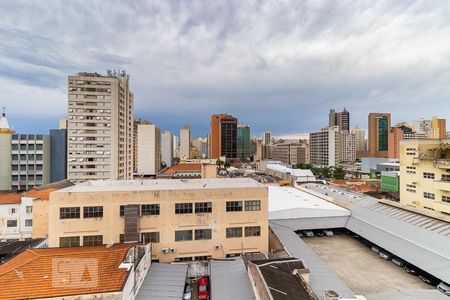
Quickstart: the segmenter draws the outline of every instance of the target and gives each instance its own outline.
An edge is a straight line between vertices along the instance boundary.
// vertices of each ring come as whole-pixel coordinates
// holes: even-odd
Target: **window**
[[[31,227],[32,225],[32,219],[26,219],[25,222],[25,226],[27,227]]]
[[[92,235],[90,236],[83,236],[83,246],[90,246],[103,245],[103,236],[101,235]]]
[[[242,227],[229,227],[231,228],[226,228],[226,238],[237,238],[242,237]]]
[[[191,241],[193,237],[192,234],[192,230],[182,230],[180,231],[175,231],[175,241]]]
[[[16,208],[10,208],[10,214],[15,214],[16,212]]]
[[[7,220],[7,227],[17,227],[17,220]]]
[[[435,194],[426,192],[424,192],[424,198],[434,200],[435,198]]]
[[[61,208],[60,209],[60,219],[79,219],[80,217],[80,208],[78,207],[63,207]]]
[[[245,211],[260,211],[261,209],[261,201],[259,200],[253,200],[251,201],[245,201]]]
[[[160,205],[158,204],[148,204],[146,205],[142,205],[141,208],[141,214],[144,215],[159,215],[160,213]]]
[[[206,261],[211,259],[211,256],[209,255],[207,256],[195,256],[194,259],[196,261]]]
[[[242,201],[227,201],[226,204],[226,211],[229,212],[242,211]]]
[[[124,243],[124,234],[120,234],[119,237],[119,243]]]
[[[179,258],[175,258],[175,262],[185,262],[192,261],[192,257],[177,257]]]
[[[245,237],[249,237],[260,236],[261,234],[260,226],[247,226],[249,227],[245,227]]]
[[[211,213],[212,211],[212,202],[202,202],[198,203],[195,203],[195,213]]]
[[[103,216],[103,206],[90,206],[88,207],[84,207],[83,210],[83,217],[86,218],[102,218]]]
[[[441,180],[444,181],[450,181],[450,175],[446,174],[442,174]]]
[[[210,229],[196,229],[195,232],[195,240],[210,240],[212,237],[212,230]]]
[[[192,203],[176,203],[175,206],[175,214],[183,214],[192,213],[193,211],[192,207]]]
[[[141,234],[141,238],[142,242],[149,243],[147,242],[155,243],[159,243],[160,241],[160,233],[158,232],[146,232]]]
[[[74,236],[72,237],[60,237],[60,247],[75,247],[80,246],[80,237],[78,236]]]
[[[435,174],[433,173],[424,172],[423,174],[423,178],[429,179],[433,179],[435,178]]]
[[[442,201],[445,202],[450,203],[450,196],[444,196],[443,194],[442,199]]]
[[[120,205],[120,214],[119,212],[120,217],[123,217],[124,216],[125,206],[124,205]]]
[[[406,169],[406,173],[411,174],[416,174],[416,167],[407,166]]]

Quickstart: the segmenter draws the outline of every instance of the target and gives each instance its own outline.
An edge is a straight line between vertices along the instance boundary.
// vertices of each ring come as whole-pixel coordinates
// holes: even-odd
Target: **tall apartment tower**
[[[0,118],[0,191],[9,191],[11,187],[11,148],[12,138],[14,131],[10,129],[8,121],[6,117],[5,108],[3,108],[3,112]]]
[[[431,123],[431,138],[436,139],[443,139],[447,138],[446,125],[446,119],[440,119],[435,116],[435,117],[432,118]]]
[[[345,106],[343,112],[335,112],[335,109],[330,109],[329,118],[329,126],[338,126],[340,131],[342,131],[349,132],[350,128],[350,113],[346,110]]]
[[[69,104],[68,119],[68,179],[77,183],[89,180],[111,179],[116,180],[133,179],[133,94],[129,88],[129,76],[124,72],[108,71],[108,75],[103,76],[97,73],[80,73],[68,77],[68,100]]]
[[[262,132],[261,137],[261,144],[263,145],[267,145],[271,144],[271,131],[265,131],[267,132]]]
[[[137,130],[138,140],[137,163],[138,171],[137,169],[139,175],[155,175],[161,168],[161,137],[160,128],[153,124],[139,124]]]
[[[191,158],[191,132],[190,126],[186,125],[181,129],[180,130],[180,138],[179,157],[182,158]]]
[[[170,131],[169,131],[165,131],[161,136],[161,159],[163,163],[164,161],[167,167],[171,167],[173,163],[174,154],[173,156],[174,149],[173,140],[174,140],[173,135]]]
[[[356,126],[350,130],[350,133],[354,134],[355,136],[356,151],[366,151],[367,149],[367,144],[365,136],[365,130]]]
[[[356,135],[345,131],[341,131],[343,132],[340,132],[340,138],[339,145],[340,149],[339,154],[339,161],[342,162],[354,162],[356,159]]]
[[[432,136],[432,120],[426,119],[421,118],[421,119],[414,120],[413,122],[416,132],[417,135],[424,138],[431,138]]]
[[[340,137],[339,130],[338,126],[331,126],[324,128],[318,132],[310,133],[310,163],[316,166],[334,166],[338,165],[340,157]]]
[[[138,137],[138,125],[149,125],[153,124],[149,121],[143,120],[139,118],[134,118],[133,125],[133,172],[134,174],[138,174],[138,146],[139,142]]]
[[[238,122],[237,118],[227,114],[215,114],[211,116],[210,131],[210,158],[218,158],[223,156],[229,159],[237,158],[237,126]]]

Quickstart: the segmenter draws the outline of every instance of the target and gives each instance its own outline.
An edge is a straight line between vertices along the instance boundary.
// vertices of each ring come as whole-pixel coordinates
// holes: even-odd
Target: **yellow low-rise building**
[[[410,140],[402,140],[400,144],[400,202],[408,206],[416,208],[421,208],[434,211],[438,213],[450,214],[450,139],[412,139]]]
[[[114,181],[89,181],[51,193],[49,204],[49,247],[59,247],[107,244],[125,242],[152,242],[152,258],[161,262],[182,261],[209,258],[223,258],[238,255],[242,253],[259,252],[266,253],[268,249],[268,192],[266,187],[251,179],[234,179],[152,180]]]

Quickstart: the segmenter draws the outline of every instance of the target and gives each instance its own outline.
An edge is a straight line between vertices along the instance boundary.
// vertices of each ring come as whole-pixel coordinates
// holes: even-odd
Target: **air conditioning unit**
[[[176,248],[171,248],[170,251],[172,253],[176,253]]]
[[[168,254],[170,251],[170,249],[168,248],[162,248],[161,252],[164,254]]]
[[[216,251],[221,249],[222,247],[222,245],[220,244],[216,244],[214,247],[214,248]]]

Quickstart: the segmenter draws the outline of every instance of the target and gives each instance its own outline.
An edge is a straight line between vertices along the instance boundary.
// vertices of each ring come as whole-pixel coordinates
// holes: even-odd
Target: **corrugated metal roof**
[[[136,299],[146,300],[147,299],[170,300],[176,299],[178,300],[182,299],[186,280],[187,266],[186,264],[168,264],[152,263],[152,264],[138,292]]]
[[[327,193],[331,197],[352,204],[352,214],[347,223],[347,228],[401,258],[436,277],[444,281],[450,281],[450,223],[388,205],[380,202],[375,198],[346,191],[334,187],[312,184],[308,184],[307,188],[323,194]]]
[[[291,257],[295,257],[303,261],[305,265],[310,271],[310,285],[311,287],[321,300],[325,298],[325,291],[332,290],[338,293],[341,297],[356,298],[354,294],[348,286],[340,279],[336,273],[332,271],[322,259],[301,239],[295,234],[291,228],[284,227],[270,222],[270,227],[278,238],[285,249]]]
[[[270,220],[271,223],[291,228],[293,230],[307,230],[322,229],[345,228],[346,225],[349,218],[349,216],[342,216],[340,217],[324,217],[310,218],[292,219],[274,220]]]
[[[211,297],[215,300],[233,300],[237,299],[248,300],[256,299],[243,261],[241,258],[236,258],[235,260],[219,261],[214,260],[210,261],[211,275]]]

